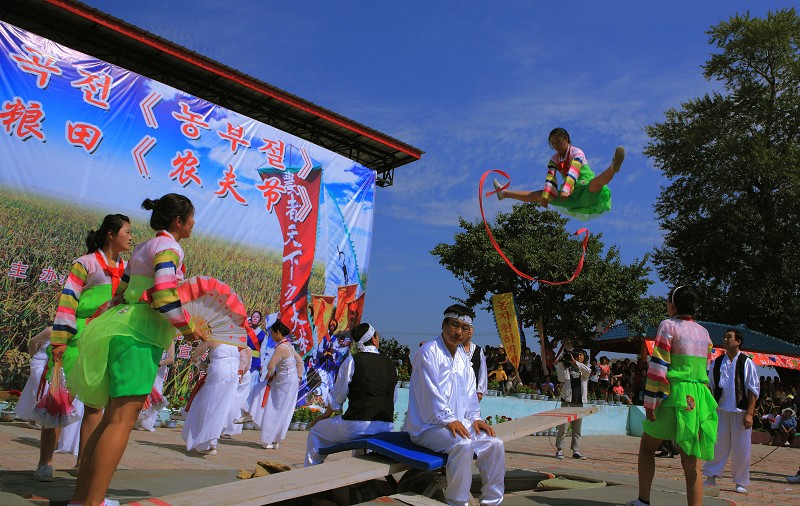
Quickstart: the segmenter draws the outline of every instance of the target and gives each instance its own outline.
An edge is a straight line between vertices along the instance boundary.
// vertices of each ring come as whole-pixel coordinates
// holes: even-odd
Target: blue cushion
[[[410,435],[406,432],[385,432],[344,442],[318,449],[321,455],[327,455],[343,451],[364,449],[392,458],[399,462],[421,470],[430,471],[444,467],[447,461],[447,455],[433,451],[415,444],[410,439]]]

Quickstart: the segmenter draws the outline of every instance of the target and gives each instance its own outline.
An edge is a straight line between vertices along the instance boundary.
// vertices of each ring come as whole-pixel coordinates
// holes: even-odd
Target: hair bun
[[[156,201],[154,201],[148,198],[147,197],[142,203],[142,207],[146,210],[151,210],[155,209],[155,204],[156,206],[157,198]]]

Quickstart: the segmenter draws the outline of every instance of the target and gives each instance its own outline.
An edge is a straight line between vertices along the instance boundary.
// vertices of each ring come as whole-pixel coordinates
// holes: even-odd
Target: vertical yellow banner
[[[499,335],[509,359],[516,369],[518,368],[520,359],[520,338],[519,327],[512,295],[511,293],[504,293],[492,295],[492,304],[496,323]]]

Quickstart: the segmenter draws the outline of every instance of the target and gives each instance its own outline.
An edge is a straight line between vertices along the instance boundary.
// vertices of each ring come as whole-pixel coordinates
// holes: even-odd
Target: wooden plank
[[[202,504],[256,506],[279,503],[291,499],[380,478],[410,469],[410,467],[379,455],[371,454],[342,460],[330,461],[311,467],[294,469],[286,472],[168,495],[158,498],[163,506],[195,506]],[[562,408],[520,418],[493,426],[497,435],[503,441],[512,440],[596,413],[597,407],[587,406],[580,408]]]
[[[533,433],[550,429],[559,425],[596,413],[598,409],[595,405],[580,407],[566,407],[518,418],[504,423],[493,425],[497,437],[504,441],[508,441],[533,434]]]

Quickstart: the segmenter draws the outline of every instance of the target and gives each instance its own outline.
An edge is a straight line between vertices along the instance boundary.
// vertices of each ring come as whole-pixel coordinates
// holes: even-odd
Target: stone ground
[[[221,440],[217,456],[203,456],[186,452],[179,429],[160,428],[154,433],[135,431],[108,494],[124,502],[232,481],[238,468],[253,469],[257,460],[275,460],[294,467],[301,467],[305,450],[306,433],[290,431],[286,440],[277,451],[261,449],[257,431],[247,431],[231,440]],[[581,493],[584,499],[558,498],[559,494],[551,492],[547,501],[536,493],[511,493],[507,495],[507,504],[624,504],[625,500],[635,498],[638,438],[630,436],[584,436],[582,447],[589,460],[554,459],[554,437],[530,436],[506,443],[506,469],[523,469],[547,472],[563,476],[601,480],[621,486]],[[53,505],[69,499],[74,478],[67,473],[76,460],[72,455],[56,454],[54,463],[55,482],[44,484],[36,482],[31,478],[37,462],[39,433],[22,422],[0,423],[0,505],[32,504],[21,498],[35,496],[53,500]],[[768,506],[800,504],[800,486],[787,483],[784,477],[795,473],[800,465],[800,449],[754,445],[752,449],[751,482],[748,495],[735,494],[728,470],[719,482],[721,502],[708,499],[707,503]],[[654,489],[671,493],[667,496],[655,495],[663,504],[685,504],[685,496],[673,493],[683,489],[680,461],[676,459],[656,459],[658,467]],[[331,455],[330,459],[346,459],[350,454]]]

